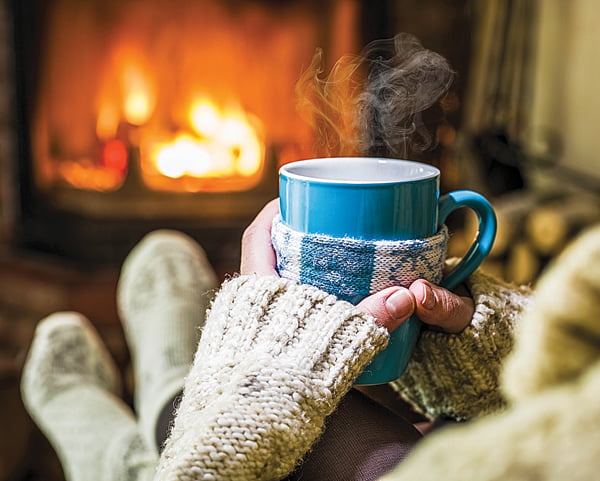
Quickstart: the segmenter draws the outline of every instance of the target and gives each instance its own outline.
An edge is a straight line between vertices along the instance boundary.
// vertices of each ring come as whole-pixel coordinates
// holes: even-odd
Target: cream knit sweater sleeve
[[[388,342],[387,331],[375,323],[373,318],[361,313],[352,306],[318,289],[273,277],[242,276],[226,282],[216,297],[209,313],[170,436],[160,459],[156,480],[226,480],[230,481],[277,480],[289,473],[321,433],[325,419],[333,410],[361,371]]]
[[[431,418],[448,417],[457,420],[473,419],[505,408],[506,402],[499,388],[499,381],[502,363],[513,347],[514,331],[517,321],[528,305],[532,290],[526,287],[516,287],[488,276],[478,271],[468,278],[467,285],[475,304],[475,313],[471,323],[462,333],[455,335],[427,329],[423,330],[407,369],[403,376],[391,385],[420,412]]]
[[[536,283],[536,292],[519,322],[514,349],[502,369],[501,384],[511,401],[507,410],[473,422],[445,429],[426,437],[395,471],[385,476],[381,481],[436,481],[440,480],[515,481],[586,481],[598,479],[598,462],[600,451],[600,224],[585,232],[554,260]]]

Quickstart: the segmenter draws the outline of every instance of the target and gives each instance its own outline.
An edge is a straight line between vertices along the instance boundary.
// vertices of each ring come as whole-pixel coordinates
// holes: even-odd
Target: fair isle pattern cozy
[[[448,235],[447,227],[443,227],[433,236],[421,239],[370,241],[347,237],[337,238],[319,234],[305,234],[292,229],[282,221],[281,216],[276,216],[272,226],[272,243],[277,255],[277,269],[281,276],[301,283],[315,286],[327,292],[335,293],[340,299],[356,303],[369,294],[394,285],[407,287],[414,281],[421,278],[438,284],[442,277],[442,270],[446,254]]]

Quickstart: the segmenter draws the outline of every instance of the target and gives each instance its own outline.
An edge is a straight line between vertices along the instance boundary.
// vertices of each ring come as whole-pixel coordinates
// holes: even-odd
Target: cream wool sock
[[[21,386],[23,401],[29,413],[52,444],[61,462],[66,478],[70,481],[139,481],[152,479],[157,461],[155,452],[148,448],[140,436],[132,412],[116,394],[119,390],[118,373],[111,358],[94,329],[82,315],[70,312],[60,312],[47,317],[39,323],[24,369]]]
[[[155,445],[155,430],[157,418],[165,406],[183,387],[184,379],[190,369],[209,301],[208,293],[217,286],[217,279],[200,246],[188,236],[174,231],[160,230],[148,234],[132,251],[124,263],[119,281],[117,296],[119,312],[132,358],[135,376],[135,407],[143,434],[148,444]]]

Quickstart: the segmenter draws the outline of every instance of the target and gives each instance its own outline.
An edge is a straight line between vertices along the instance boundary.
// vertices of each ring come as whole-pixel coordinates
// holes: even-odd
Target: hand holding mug
[[[356,305],[358,309],[374,317],[378,323],[392,332],[413,314],[417,314],[422,321],[450,333],[460,332],[469,324],[474,312],[473,302],[468,295],[460,296],[419,278],[408,288],[393,286],[368,296]],[[271,228],[274,217],[279,213],[279,199],[274,199],[265,206],[245,231],[242,240],[240,274],[245,275],[255,273],[261,275],[279,276],[276,269],[276,257],[271,242]]]
[[[477,268],[490,251],[495,236],[496,220],[492,207],[484,197],[472,191],[455,191],[440,197],[439,185],[440,171],[433,166],[404,160],[363,157],[313,159],[290,163],[280,168],[280,221],[274,223],[272,236],[277,256],[277,269],[281,275],[302,283],[311,284],[355,304],[359,303],[370,294],[396,285],[409,289],[418,278],[453,289]],[[358,379],[359,384],[386,383],[398,378],[406,368],[421,328],[418,316],[412,316],[392,333],[389,346],[377,356]],[[442,276],[448,233],[444,223],[450,213],[461,207],[468,207],[478,215],[479,230],[473,243],[461,261],[446,275]],[[416,311],[436,300],[421,294],[435,291],[422,285],[420,291],[412,294],[422,296],[423,302],[415,304]]]

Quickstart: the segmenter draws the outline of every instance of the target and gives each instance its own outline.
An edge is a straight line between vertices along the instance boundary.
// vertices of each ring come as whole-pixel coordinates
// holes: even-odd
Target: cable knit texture
[[[567,248],[547,273],[541,277],[536,291],[535,302],[520,330],[514,352],[509,358],[503,374],[504,388],[511,399],[517,400],[531,396],[548,387],[571,381],[600,359],[600,226],[587,231],[578,241]]]
[[[192,370],[186,380],[183,396],[172,431],[160,460],[157,480],[277,480],[288,474],[321,433],[324,421],[374,354],[384,348],[388,339],[387,331],[351,305],[315,288],[274,277],[242,276],[226,282],[215,299],[204,329]]]
[[[382,481],[436,481],[440,480],[517,481],[586,481],[598,479],[598,461],[600,454],[600,344],[600,226],[588,231],[569,247],[539,280],[533,301],[521,320],[514,351],[510,356],[502,376],[503,386],[510,395],[512,401],[506,411],[459,427],[443,430],[425,439],[395,471],[384,477]]]
[[[431,418],[448,417],[458,420],[468,420],[505,408],[506,402],[499,388],[499,378],[502,362],[513,348],[513,331],[520,315],[527,305],[531,295],[530,289],[526,287],[519,288],[497,280],[477,271],[467,280],[467,286],[471,292],[475,305],[475,314],[469,326],[458,335],[429,330],[422,332],[406,371],[401,378],[390,384],[420,412]]]

